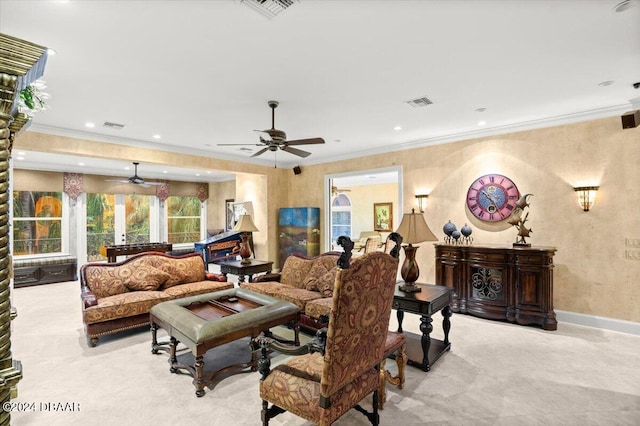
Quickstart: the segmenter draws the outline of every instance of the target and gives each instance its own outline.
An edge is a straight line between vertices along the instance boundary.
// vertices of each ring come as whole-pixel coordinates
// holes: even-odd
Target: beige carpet
[[[388,402],[380,414],[383,425],[640,425],[640,337],[561,323],[555,332],[453,314],[451,332],[452,350],[444,355],[427,374],[414,367],[407,367],[407,380],[404,390],[388,387]],[[13,412],[11,420],[13,425],[259,425],[261,404],[258,395],[258,373],[238,374],[223,380],[201,398],[195,398],[191,377],[169,373],[165,354],[150,354],[150,333],[144,330],[104,339],[95,349],[87,346],[82,327],[78,282],[15,289],[12,293],[13,304],[19,313],[12,326],[12,351],[14,359],[22,361],[24,378],[18,383],[18,402],[37,411]],[[336,423],[344,425],[368,425],[364,416],[352,410]],[[309,425],[305,421],[287,413],[272,420],[271,425]],[[39,403],[70,403],[71,412],[42,411]],[[404,323],[405,330],[418,332],[419,318],[407,313]],[[441,315],[436,314],[433,337],[441,337]]]

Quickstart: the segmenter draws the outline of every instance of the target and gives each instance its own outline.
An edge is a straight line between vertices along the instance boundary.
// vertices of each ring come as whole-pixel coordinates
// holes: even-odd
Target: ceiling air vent
[[[266,18],[271,19],[275,17],[280,13],[291,6],[300,0],[240,0],[240,4],[241,3],[249,7],[258,12]]]
[[[406,101],[406,103],[407,103],[413,107],[422,107],[427,106],[431,104],[433,104],[433,102],[425,96],[426,97],[422,97]]]
[[[103,127],[112,128],[110,129],[120,130],[126,126],[123,124],[116,123],[110,122],[106,122],[106,120],[103,124]]]

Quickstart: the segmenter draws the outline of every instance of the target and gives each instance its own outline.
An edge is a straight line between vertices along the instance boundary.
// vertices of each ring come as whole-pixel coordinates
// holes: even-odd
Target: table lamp
[[[423,214],[417,213],[413,208],[411,213],[404,214],[399,228],[395,231],[403,237],[403,241],[409,244],[403,246],[405,253],[405,259],[401,269],[401,275],[405,283],[398,288],[404,292],[419,292],[422,290],[414,284],[419,276],[419,268],[415,258],[415,254],[418,247],[411,244],[420,243],[426,241],[436,241],[437,237],[432,232],[426,223]]]
[[[256,232],[259,231],[253,222],[252,217],[248,214],[242,214],[232,230],[241,232],[241,236],[242,242],[241,242],[239,254],[242,259],[240,263],[244,265],[251,264],[251,260],[249,259],[252,253],[251,248],[249,244],[249,238],[252,232]]]

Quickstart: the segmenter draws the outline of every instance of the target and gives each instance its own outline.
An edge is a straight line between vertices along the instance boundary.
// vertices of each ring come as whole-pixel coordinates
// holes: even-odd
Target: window
[[[88,261],[107,260],[100,252],[100,246],[115,244],[115,196],[110,194],[87,193],[86,221],[87,241],[87,257]]]
[[[168,242],[173,244],[188,243],[192,243],[201,240],[201,215],[202,209],[201,202],[197,197],[177,196],[171,196],[166,199],[167,207],[167,216]]]
[[[151,196],[134,194],[129,194],[125,196],[125,226],[126,238],[122,243],[130,244],[147,243],[151,242]]]
[[[20,255],[62,253],[62,192],[47,192],[13,191],[13,255]]]
[[[341,193],[333,199],[331,210],[331,238],[334,244],[339,236],[345,235],[351,237],[351,200],[343,193]]]

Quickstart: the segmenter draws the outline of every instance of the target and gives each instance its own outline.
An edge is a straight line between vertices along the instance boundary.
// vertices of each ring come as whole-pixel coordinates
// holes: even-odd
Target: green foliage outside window
[[[13,255],[60,253],[62,249],[61,229],[62,225],[62,194],[58,192],[13,191]]]
[[[107,258],[100,254],[100,247],[106,245],[113,245],[115,242],[115,196],[112,194],[105,194],[87,193],[86,221],[87,235],[87,256],[89,261],[105,260]]]
[[[196,197],[170,196],[167,200],[168,242],[173,244],[180,243],[192,243],[200,240],[201,236],[201,201]]]

